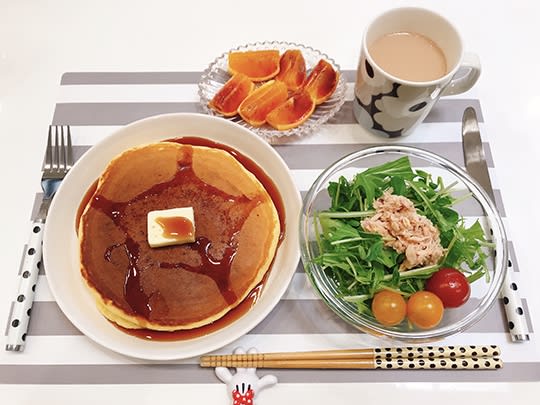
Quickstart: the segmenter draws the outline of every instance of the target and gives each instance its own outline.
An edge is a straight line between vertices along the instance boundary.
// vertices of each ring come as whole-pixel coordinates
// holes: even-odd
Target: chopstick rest
[[[199,363],[203,367],[233,367],[256,368],[297,368],[346,369],[498,369],[502,367],[499,348],[495,345],[483,346],[474,346],[442,346],[377,348],[298,352],[288,352],[202,356]]]

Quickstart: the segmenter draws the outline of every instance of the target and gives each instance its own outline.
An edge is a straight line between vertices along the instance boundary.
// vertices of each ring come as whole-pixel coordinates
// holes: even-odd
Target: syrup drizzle
[[[145,292],[141,283],[141,275],[144,270],[139,264],[140,252],[140,245],[129,233],[125,223],[126,210],[133,204],[153,195],[158,195],[170,187],[188,184],[195,184],[199,189],[203,189],[214,195],[218,195],[236,205],[244,207],[243,214],[232,229],[227,229],[225,233],[228,238],[222,258],[216,258],[210,252],[213,243],[205,237],[198,237],[196,242],[187,246],[191,249],[197,251],[200,257],[200,265],[189,265],[185,263],[159,263],[159,268],[180,268],[184,270],[209,276],[213,279],[226,302],[232,303],[238,298],[230,286],[229,277],[232,263],[237,250],[237,245],[234,238],[251,212],[261,201],[260,196],[250,200],[245,196],[235,196],[229,195],[200,180],[192,170],[192,149],[190,153],[186,153],[182,160],[178,161],[177,172],[171,180],[155,185],[126,202],[113,202],[101,195],[95,195],[90,202],[91,206],[107,215],[124,234],[125,239],[123,243],[117,243],[108,247],[104,253],[104,259],[110,262],[114,250],[122,247],[128,259],[128,265],[124,285],[124,298],[134,312],[149,319],[152,311],[151,300],[152,295]]]
[[[113,251],[118,248],[123,248],[128,259],[128,267],[124,283],[124,295],[127,301],[135,313],[148,317],[152,309],[150,303],[150,296],[145,293],[141,285],[140,276],[141,269],[139,269],[138,263],[140,255],[140,245],[130,237],[125,226],[123,226],[122,219],[125,209],[129,203],[116,203],[111,201],[100,195],[96,195],[92,202],[92,206],[99,209],[110,217],[119,228],[123,230],[126,238],[124,242],[112,245],[106,248],[103,256],[106,261],[111,262]]]
[[[223,150],[229,153],[238,161],[250,172],[255,176],[264,187],[272,200],[277,210],[280,222],[280,228],[279,243],[283,240],[285,233],[286,225],[284,204],[279,191],[276,185],[270,176],[255,162],[235,149],[227,145],[223,144],[204,138],[189,136],[174,138],[164,140],[164,141],[197,146],[203,146]]]
[[[162,229],[162,233],[164,237],[171,238],[178,237],[185,238],[189,237],[192,238],[194,233],[194,229],[193,224],[188,218],[179,216],[180,217],[159,217],[155,219]]]
[[[208,239],[204,237],[198,237],[194,243],[189,245],[190,248],[197,251],[201,259],[201,265],[194,266],[179,262],[175,263],[160,263],[160,268],[182,268],[192,272],[206,275],[211,277],[217,285],[223,297],[231,305],[236,299],[236,295],[231,289],[229,283],[229,275],[233,260],[237,251],[237,245],[227,245],[224,250],[223,257],[219,259],[214,258],[210,252],[212,242]]]

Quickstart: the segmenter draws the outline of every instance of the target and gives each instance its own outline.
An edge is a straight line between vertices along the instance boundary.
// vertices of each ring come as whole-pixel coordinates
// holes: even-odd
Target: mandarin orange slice
[[[321,59],[313,69],[305,82],[304,87],[311,96],[317,105],[321,104],[330,98],[337,86],[339,79],[339,73],[334,69],[330,63],[323,59]]]
[[[254,50],[245,52],[235,51],[231,51],[228,56],[228,69],[230,74],[242,73],[249,77],[251,81],[258,82],[265,81],[271,79],[279,73],[280,65],[279,67],[280,57],[279,50]]]
[[[304,58],[300,50],[295,49],[291,49],[284,52],[280,59],[280,70],[276,78],[276,79],[284,82],[290,91],[296,91],[302,86],[306,78],[306,66]]]
[[[302,90],[295,94],[270,112],[266,118],[267,123],[278,130],[287,130],[298,126],[305,122],[312,114],[316,106],[314,101],[306,90]]]
[[[209,107],[226,117],[231,117],[237,114],[238,107],[246,97],[250,94],[254,87],[254,83],[244,74],[238,73],[231,77],[214,96],[209,103]]]
[[[266,121],[267,114],[287,99],[288,93],[286,85],[283,82],[272,80],[265,83],[254,91],[239,105],[238,112],[243,119],[250,124],[257,127],[263,125]]]

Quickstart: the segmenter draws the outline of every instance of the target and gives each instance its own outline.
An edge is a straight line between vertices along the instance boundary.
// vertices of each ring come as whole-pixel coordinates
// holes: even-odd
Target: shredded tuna
[[[373,216],[362,221],[361,225],[365,231],[379,234],[383,237],[385,244],[400,253],[405,253],[405,259],[400,267],[400,271],[422,266],[436,264],[444,254],[444,250],[441,245],[439,231],[428,218],[417,213],[412,201],[403,196],[392,194],[393,190],[388,188],[373,204],[376,212]]]

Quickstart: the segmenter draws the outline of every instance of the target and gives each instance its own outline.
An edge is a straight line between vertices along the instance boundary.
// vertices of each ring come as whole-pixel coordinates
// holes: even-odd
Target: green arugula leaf
[[[493,247],[487,240],[479,220],[469,227],[464,226],[463,218],[452,207],[459,200],[451,195],[453,184],[445,186],[441,178],[434,179],[429,172],[413,169],[407,156],[359,172],[350,181],[342,176],[335,182],[330,183],[327,190],[331,199],[331,206],[328,211],[318,213],[315,219],[320,234],[317,238],[321,254],[313,260],[320,265],[337,286],[341,298],[355,304],[359,312],[371,314],[370,306],[373,295],[382,289],[391,289],[406,296],[423,289],[427,279],[441,267],[453,267],[467,274],[469,283],[487,275],[487,249]],[[373,202],[390,187],[395,195],[402,195],[412,201],[418,213],[430,219],[440,232],[440,242],[447,252],[441,261],[435,265],[400,272],[405,256],[386,246],[381,235],[363,231],[361,220],[374,214]]]

